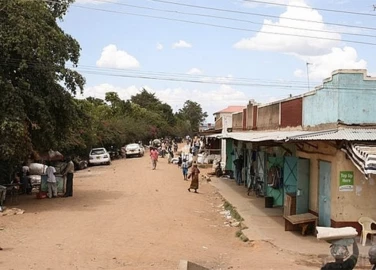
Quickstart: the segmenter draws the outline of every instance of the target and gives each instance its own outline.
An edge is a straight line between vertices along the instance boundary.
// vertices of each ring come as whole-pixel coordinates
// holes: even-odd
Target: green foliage
[[[196,133],[199,131],[199,127],[200,125],[205,119],[208,116],[206,112],[203,112],[201,107],[198,103],[188,100],[184,103],[184,104],[183,108],[179,110],[178,117],[184,120],[189,121],[191,128],[191,132]]]
[[[65,144],[75,126],[79,113],[70,92],[74,94],[78,91],[82,91],[85,80],[79,73],[66,67],[68,61],[74,65],[78,63],[80,48],[78,42],[59,27],[56,20],[64,14],[70,1],[59,1],[52,5],[42,1],[9,0],[1,2],[0,9],[0,93],[2,98],[0,102],[0,135],[2,139],[0,145],[0,160],[9,164],[16,160],[23,160],[33,150],[42,151],[60,147]]]

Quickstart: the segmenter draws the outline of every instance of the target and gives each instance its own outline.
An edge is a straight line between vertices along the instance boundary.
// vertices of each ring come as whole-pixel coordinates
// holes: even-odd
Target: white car
[[[90,151],[89,156],[89,165],[105,164],[109,165],[111,164],[111,160],[110,155],[105,148],[94,148]]]
[[[137,143],[134,143],[126,145],[125,149],[126,155],[126,157],[135,156],[143,157],[145,151],[143,146]]]

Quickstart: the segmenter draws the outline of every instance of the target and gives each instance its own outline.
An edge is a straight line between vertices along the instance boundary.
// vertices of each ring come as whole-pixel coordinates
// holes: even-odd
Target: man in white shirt
[[[57,186],[55,174],[56,174],[56,169],[52,166],[51,165],[49,161],[48,166],[46,172],[48,177],[47,180],[48,190],[48,194],[47,194],[49,198],[53,198],[57,197]]]

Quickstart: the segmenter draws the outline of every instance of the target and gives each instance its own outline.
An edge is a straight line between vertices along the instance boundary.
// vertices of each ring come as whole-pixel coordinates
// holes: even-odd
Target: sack
[[[351,227],[332,228],[330,227],[321,227],[317,226],[316,229],[318,233],[317,234],[317,239],[326,240],[326,241],[331,240],[338,240],[342,239],[353,238],[357,236],[358,234],[355,228]]]
[[[46,174],[47,166],[43,164],[39,163],[31,163],[29,166],[29,174],[32,175],[41,175]]]

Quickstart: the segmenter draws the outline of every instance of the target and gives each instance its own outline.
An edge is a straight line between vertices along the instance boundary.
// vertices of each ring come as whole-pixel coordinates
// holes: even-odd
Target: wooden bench
[[[311,224],[315,225],[314,226],[314,233],[316,233],[316,229],[318,217],[310,213],[306,213],[302,214],[285,216],[284,215],[285,223],[285,231],[292,231],[296,230],[297,227],[301,227],[302,232],[302,235],[305,235],[308,227]]]

